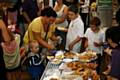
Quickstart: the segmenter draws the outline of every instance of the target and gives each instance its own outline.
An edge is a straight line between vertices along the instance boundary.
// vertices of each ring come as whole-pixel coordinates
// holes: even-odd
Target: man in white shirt
[[[66,49],[72,51],[76,52],[80,52],[81,41],[81,37],[83,37],[84,33],[84,25],[83,21],[82,21],[80,16],[78,12],[78,7],[76,5],[72,5],[69,7],[68,16],[70,20],[71,20],[68,31],[66,41]]]

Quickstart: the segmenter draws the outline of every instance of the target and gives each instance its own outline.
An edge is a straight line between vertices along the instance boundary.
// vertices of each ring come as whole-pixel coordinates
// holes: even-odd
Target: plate
[[[80,59],[80,62],[82,62],[86,63],[92,61],[90,60]]]
[[[62,80],[58,77],[56,76],[49,76],[47,77],[46,77],[42,80],[51,80],[51,78],[58,80]]]
[[[61,63],[63,61],[58,59],[55,59],[51,60],[52,65],[53,64],[57,64],[56,65]]]
[[[81,62],[88,62],[96,60],[97,58],[96,52],[91,51],[87,51],[82,53],[79,55],[79,57]]]
[[[50,60],[54,59],[54,56],[47,56],[47,59]]]
[[[70,75],[71,74],[75,72],[71,70],[72,71],[69,71],[63,70],[62,74],[66,75]]]
[[[63,62],[72,62],[74,60],[72,59],[67,58],[63,59]]]
[[[67,28],[61,27],[57,27],[58,30],[65,31],[67,30]]]

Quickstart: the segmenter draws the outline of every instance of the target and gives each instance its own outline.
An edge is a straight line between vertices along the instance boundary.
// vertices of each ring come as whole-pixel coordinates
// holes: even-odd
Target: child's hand
[[[21,58],[25,56],[25,52],[26,52],[24,47],[21,47],[20,50],[20,54]]]
[[[94,45],[95,47],[99,47],[101,45],[99,43],[95,42],[94,41]]]
[[[57,36],[58,45],[59,44],[61,44],[62,40],[63,39],[59,36]]]
[[[104,49],[104,53],[105,52],[109,55],[111,55],[112,49],[111,50],[108,46],[108,48]]]
[[[69,46],[69,50],[72,50],[74,45],[71,43]]]

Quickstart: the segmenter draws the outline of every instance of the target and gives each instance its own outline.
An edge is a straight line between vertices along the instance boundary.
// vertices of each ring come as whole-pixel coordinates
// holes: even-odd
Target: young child
[[[8,31],[10,37],[10,41],[8,42],[2,42],[1,45],[3,49],[4,54],[3,55],[4,60],[5,62],[5,66],[7,70],[7,77],[8,79],[6,80],[13,80],[22,79],[17,76],[20,76],[19,71],[20,73],[20,61],[21,59],[19,49],[19,44],[20,42],[16,39],[18,38],[14,38],[16,37],[11,33],[13,32]]]
[[[112,78],[112,80],[120,80],[120,68],[119,70],[120,66],[120,35],[117,34],[120,33],[120,26],[116,27],[112,27],[108,29],[107,28],[106,35],[106,40],[108,43],[110,47],[108,47],[108,48],[104,50],[107,54],[111,56],[111,62],[109,72],[111,73],[109,73]]]
[[[88,40],[88,48],[86,49],[94,51],[97,53],[98,59],[97,58],[98,67],[101,67],[100,66],[101,58],[103,49],[102,46],[102,45],[104,41],[104,33],[100,28],[101,21],[100,20],[98,17],[94,17],[90,22],[90,28],[87,29],[85,33],[85,36]],[[99,68],[97,70],[99,74]]]
[[[42,65],[41,57],[39,53],[39,44],[36,40],[32,40],[34,41],[31,41],[29,47],[30,45],[30,53],[28,53],[29,63],[28,71],[31,75],[32,76],[32,80],[39,80],[39,79],[41,76],[43,72],[44,68],[43,63]]]
[[[71,5],[69,8],[68,12],[68,16],[71,21],[69,27],[66,40],[66,50],[70,50],[76,52],[80,52],[81,40],[81,39],[84,35],[84,24],[78,12],[78,7],[75,5]]]

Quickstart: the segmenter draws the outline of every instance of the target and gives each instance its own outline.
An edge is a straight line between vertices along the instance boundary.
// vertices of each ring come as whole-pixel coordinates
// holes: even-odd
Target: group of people
[[[48,51],[53,50],[55,50],[57,46],[56,45],[51,43],[51,41],[63,47],[59,49],[63,49],[69,51],[78,52],[78,54],[81,50],[82,41],[84,37],[86,38],[85,45],[86,50],[92,50],[96,52],[98,57],[97,61],[98,65],[98,66],[97,70],[99,74],[101,59],[103,51],[107,53],[112,56],[111,65],[110,76],[114,79],[119,80],[120,78],[120,73],[119,69],[120,65],[118,61],[119,61],[120,55],[120,36],[116,34],[120,33],[120,26],[108,28],[105,33],[100,27],[101,23],[101,22],[99,18],[97,17],[93,17],[90,22],[89,28],[85,31],[84,22],[79,13],[79,9],[77,5],[70,5],[68,8],[64,3],[63,5],[63,0],[57,0],[55,4],[54,8],[48,6],[42,10],[41,11],[41,15],[33,19],[30,23],[24,35],[23,42],[22,46],[26,46],[25,47],[25,51],[29,51],[26,48],[30,48],[30,53],[26,56],[30,58],[28,71],[30,74],[32,78],[32,80],[35,80],[39,78],[42,73],[44,69],[45,65],[44,67],[42,66],[41,68],[41,56],[40,51],[41,53],[44,48]],[[9,73],[7,75],[9,78],[8,80],[14,80],[19,79],[20,74],[17,78],[11,76],[16,75],[14,74],[18,72],[20,66],[21,58],[24,57],[26,52],[22,54],[20,54],[20,50],[19,46],[20,42],[13,32],[8,30],[2,20],[0,20],[0,29],[2,38],[0,38],[0,44],[1,42],[0,48],[1,52],[0,65],[0,78],[2,78],[2,80],[6,80],[5,78],[7,78],[5,73]],[[107,42],[110,46],[104,50],[103,47],[104,42]],[[60,31],[59,27],[64,27],[64,29]],[[62,43],[59,43],[61,39],[62,39]],[[38,72],[38,71],[42,71],[42,72]],[[13,73],[13,74],[10,73],[14,72]]]

